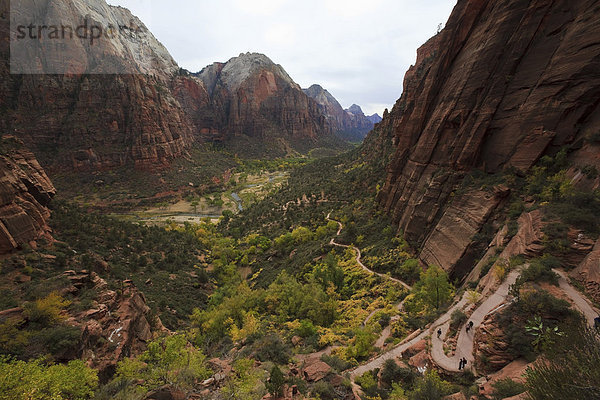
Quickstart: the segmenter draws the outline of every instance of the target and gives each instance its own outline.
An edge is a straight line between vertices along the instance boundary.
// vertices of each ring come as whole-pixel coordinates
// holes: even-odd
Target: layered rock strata
[[[50,213],[48,206],[55,193],[55,189],[48,177],[32,153],[22,148],[21,144],[15,139],[4,137],[2,141],[2,154],[0,154],[0,254],[5,254],[19,248],[25,244],[31,244],[43,236],[49,237],[50,229],[47,224]]]

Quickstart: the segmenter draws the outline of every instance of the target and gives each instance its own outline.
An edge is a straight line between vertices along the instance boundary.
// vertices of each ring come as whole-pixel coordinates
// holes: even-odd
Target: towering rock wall
[[[447,236],[460,234],[460,226],[469,227],[464,234],[479,230],[494,211],[472,212],[473,202],[480,197],[475,193],[456,196],[454,192],[466,173],[475,168],[493,174],[511,166],[525,173],[544,154],[567,144],[574,143],[600,128],[600,21],[597,17],[600,1],[509,0],[501,2],[477,0],[459,0],[444,30],[419,49],[417,63],[406,73],[404,94],[369,141],[391,141],[395,149],[388,171],[387,181],[378,199],[414,246],[424,249],[423,260],[460,259],[468,251],[463,243],[445,254]],[[487,205],[500,204],[499,198],[484,200]]]
[[[171,78],[179,69],[165,48],[154,38],[141,21],[124,8],[109,6],[102,0],[71,0],[63,2],[51,2],[44,15],[38,17],[40,21],[57,21],[72,26],[78,26],[82,20],[94,21],[101,26],[137,26],[140,33],[118,34],[113,38],[98,41],[94,50],[69,43],[66,48],[73,50],[64,66],[70,73],[59,75],[11,75],[9,61],[9,2],[1,2],[0,10],[0,130],[20,136],[44,164],[77,169],[109,168],[130,163],[142,168],[153,168],[168,164],[171,159],[184,153],[193,140],[191,122],[170,92]],[[107,68],[125,72],[117,75],[102,74]],[[47,61],[52,59],[52,52],[40,58]]]
[[[22,144],[14,138],[3,137],[0,142],[0,254],[6,254],[47,234],[49,230],[47,223],[50,213],[47,207],[55,193],[54,187],[32,153],[22,148]]]

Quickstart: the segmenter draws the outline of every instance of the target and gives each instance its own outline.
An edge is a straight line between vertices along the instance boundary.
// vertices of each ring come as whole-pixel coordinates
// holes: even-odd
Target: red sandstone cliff
[[[55,192],[54,187],[32,153],[21,148],[21,144],[15,139],[6,137],[1,139],[0,170],[0,254],[5,254],[14,250],[21,246],[32,242],[47,234],[49,230],[47,223],[50,213],[47,207]]]
[[[79,272],[67,271],[63,275],[72,285],[66,290],[71,294],[76,296],[84,288],[91,288],[98,294],[93,302],[93,308],[70,316],[68,323],[81,329],[82,333],[79,352],[78,356],[87,362],[91,367],[98,369],[102,380],[110,378],[115,372],[117,363],[125,358],[138,355],[146,350],[147,343],[159,336],[169,332],[162,324],[159,318],[151,314],[144,295],[135,286],[131,281],[123,281],[121,290],[117,292],[109,289],[106,281],[93,272],[83,271]]]
[[[66,2],[54,2],[40,18],[76,26],[84,16],[105,26],[109,24],[134,24],[144,30],[143,36],[119,35],[114,39],[99,41],[94,51],[70,43],[65,47],[72,52],[67,59],[77,63],[64,66],[73,72],[65,75],[11,75],[9,63],[9,2],[2,2],[0,6],[0,110],[0,129],[22,138],[28,147],[35,152],[43,164],[78,169],[110,168],[130,163],[141,168],[163,167],[173,158],[182,155],[193,140],[191,123],[170,91],[171,78],[179,69],[166,50],[128,10],[107,5],[104,1],[73,0]],[[109,67],[126,73],[115,75],[99,75]],[[52,59],[52,52],[45,55],[46,60]]]
[[[466,173],[477,168],[493,174],[511,166],[525,172],[543,155],[566,144],[574,143],[590,132],[600,130],[600,22],[596,15],[600,0],[577,1],[517,0],[490,2],[479,0],[459,0],[444,30],[419,49],[417,64],[406,73],[404,93],[392,111],[371,136],[369,148],[377,148],[383,142],[392,142],[395,149],[388,171],[387,181],[378,198],[413,245],[424,250],[422,257],[425,261],[447,260],[447,269],[452,269],[467,252],[469,240],[456,239],[456,235],[469,235],[478,231],[493,213],[502,198],[486,199],[474,192],[454,197],[454,192]],[[454,248],[447,252],[448,237],[454,237]]]
[[[247,53],[231,59],[225,63],[215,63],[203,69],[200,73],[179,78],[176,84],[176,96],[194,122],[196,129],[203,140],[213,140],[226,141],[241,137],[272,144],[274,140],[282,139],[293,146],[309,146],[330,135],[332,131],[317,103],[305,94],[280,65],[276,65],[265,55],[253,53]]]

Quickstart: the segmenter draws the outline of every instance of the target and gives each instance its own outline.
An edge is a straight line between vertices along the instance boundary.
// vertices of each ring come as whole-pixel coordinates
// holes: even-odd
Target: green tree
[[[566,400],[595,399],[600,398],[600,332],[587,327],[582,323],[573,326],[563,337],[558,338],[556,342],[547,353],[547,358],[537,363],[526,371],[526,387],[531,400]]]
[[[259,400],[265,395],[265,387],[261,382],[262,377],[259,371],[253,370],[254,361],[250,359],[239,359],[234,364],[234,369],[235,373],[230,375],[227,380],[225,385],[221,391],[225,399],[232,400]]]
[[[452,385],[448,382],[441,379],[435,370],[431,370],[421,379],[416,382],[414,390],[410,392],[408,398],[411,400],[439,400],[448,395],[452,394]]]
[[[444,270],[437,266],[430,266],[425,272],[421,273],[421,277],[416,286],[418,297],[422,298],[428,305],[437,309],[447,304],[452,298],[454,293],[454,289],[452,285],[449,281],[447,273]]]
[[[125,359],[117,365],[117,378],[144,381],[143,389],[151,390],[167,384],[186,389],[193,387],[195,381],[207,379],[212,374],[205,364],[205,356],[198,350],[191,346],[186,337],[182,335],[177,335],[151,342],[145,352],[139,357],[132,359]]]
[[[366,371],[363,375],[356,378],[355,381],[363,390],[369,398],[376,398],[378,395],[378,385],[376,377],[376,371]]]
[[[6,358],[0,356],[0,400],[81,400],[90,399],[94,394],[98,383],[98,379],[95,371],[89,368],[80,360],[72,361],[65,365],[45,365],[41,360],[23,361],[17,361]]]
[[[276,397],[280,397],[283,393],[283,388],[285,381],[284,376],[280,369],[277,365],[274,365],[270,373],[270,377],[268,382],[266,386],[270,394]]]
[[[31,322],[44,326],[50,326],[61,322],[66,319],[66,317],[63,312],[66,307],[70,305],[70,301],[64,299],[56,292],[52,292],[46,298],[39,299],[32,303],[25,304],[25,314]]]
[[[357,330],[351,344],[347,349],[347,353],[349,357],[357,360],[366,358],[370,354],[373,349],[373,346],[376,340],[376,336],[369,327],[365,327]]]
[[[292,237],[295,243],[297,244],[304,243],[309,241],[313,239],[313,234],[308,228],[304,227],[298,227],[292,231]]]
[[[392,384],[392,391],[390,392],[388,400],[408,400],[408,398],[405,393],[405,391],[400,384],[396,383]]]
[[[525,385],[519,382],[514,381],[509,378],[504,378],[493,383],[492,386],[494,388],[493,395],[493,400],[500,400],[516,396],[526,391]]]

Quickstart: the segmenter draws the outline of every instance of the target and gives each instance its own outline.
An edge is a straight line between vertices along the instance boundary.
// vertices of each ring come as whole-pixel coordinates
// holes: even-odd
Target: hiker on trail
[[[462,370],[464,366],[463,363],[463,359],[460,359],[459,364],[459,370]]]
[[[442,329],[438,329],[437,334],[438,339],[441,337],[442,333]]]
[[[466,333],[468,334],[470,330],[470,325],[467,325],[466,328]]]
[[[463,369],[465,369],[468,362],[466,358],[463,358],[462,361]]]
[[[473,329],[474,325],[473,321],[469,321],[469,325],[470,329]]]

